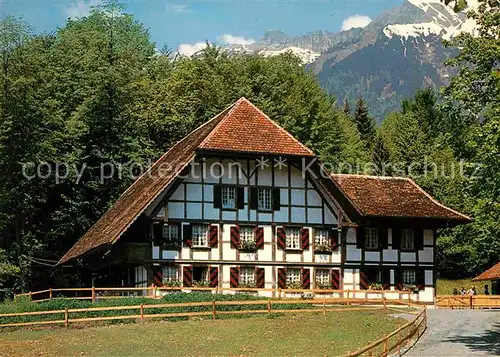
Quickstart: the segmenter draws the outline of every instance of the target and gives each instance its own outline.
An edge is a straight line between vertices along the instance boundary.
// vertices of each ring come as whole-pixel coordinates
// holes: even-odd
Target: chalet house
[[[436,228],[470,222],[470,218],[440,204],[409,179],[327,174],[315,154],[246,99],[242,98],[176,144],[126,190],[116,202],[61,259],[59,265],[78,258],[99,277],[95,284],[105,285],[145,287],[151,284],[190,287],[194,285],[224,288],[325,288],[357,290],[370,288],[391,290],[412,289],[420,300],[432,302],[435,295],[434,249]]]

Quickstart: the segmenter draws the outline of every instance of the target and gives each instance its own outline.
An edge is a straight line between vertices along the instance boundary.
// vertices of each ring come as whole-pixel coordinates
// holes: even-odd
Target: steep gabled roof
[[[389,177],[358,175],[336,174],[331,176],[343,194],[347,197],[349,201],[362,216],[372,217],[430,218],[465,223],[470,222],[471,218],[465,215],[445,206],[434,199],[413,181],[409,178],[397,177]]]
[[[256,154],[277,155],[316,156],[313,152],[295,138],[287,131],[271,120],[268,116],[246,99],[242,98],[236,104],[227,115],[207,137],[199,146],[199,149],[206,150],[230,152],[243,152]]]
[[[473,279],[473,281],[477,281],[496,280],[500,280],[500,262],[495,265],[478,276]]]
[[[119,198],[113,205],[60,260],[58,264],[64,263],[90,251],[106,245],[115,243],[120,237],[145,210],[174,180],[178,175],[194,158],[198,150],[210,150],[228,152],[307,156],[314,156],[313,152],[302,144],[284,129],[280,127],[245,98],[241,99],[201,126],[177,143],[166,153],[145,173],[136,180]]]

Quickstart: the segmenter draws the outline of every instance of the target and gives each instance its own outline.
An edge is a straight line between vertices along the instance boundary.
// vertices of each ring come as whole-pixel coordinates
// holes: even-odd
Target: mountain
[[[474,34],[475,28],[474,20],[466,18],[466,11],[478,5],[476,0],[469,0],[467,9],[458,13],[454,12],[455,3],[443,4],[438,0],[408,0],[401,5],[381,15],[361,31],[357,40],[350,43],[342,43],[322,53],[314,63],[310,65],[322,85],[341,102],[345,99],[353,103],[360,95],[367,100],[371,114],[380,121],[390,112],[398,109],[402,99],[413,96],[416,90],[423,87],[431,87],[438,88],[447,84],[451,69],[444,66],[444,61],[456,52],[443,46],[443,39],[449,39],[464,31]]]
[[[266,56],[270,56],[290,51],[302,59],[303,63],[314,72],[322,85],[341,102],[345,99],[353,103],[357,97],[362,96],[367,100],[371,114],[380,121],[390,112],[398,109],[402,99],[413,96],[416,90],[423,87],[439,88],[447,83],[451,69],[444,66],[444,61],[454,54],[454,50],[445,48],[442,40],[449,40],[463,31],[471,33],[475,32],[475,21],[466,17],[467,10],[478,7],[478,0],[467,0],[467,7],[459,12],[455,11],[459,4],[464,4],[464,0],[450,1],[445,5],[439,0],[406,0],[401,5],[381,14],[364,28],[355,28],[337,33],[318,31],[299,36],[291,36],[279,30],[268,31],[258,42],[248,45],[235,45],[227,47],[230,51],[256,53]]]

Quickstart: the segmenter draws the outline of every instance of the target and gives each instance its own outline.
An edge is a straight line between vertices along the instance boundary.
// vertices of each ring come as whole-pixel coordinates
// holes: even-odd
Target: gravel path
[[[440,310],[428,309],[428,328],[420,341],[406,354],[409,356],[500,356],[500,310],[484,310],[480,311],[468,310],[448,310],[444,309]]]

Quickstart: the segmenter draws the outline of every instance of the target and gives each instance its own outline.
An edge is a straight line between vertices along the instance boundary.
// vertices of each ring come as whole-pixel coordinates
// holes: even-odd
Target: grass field
[[[489,285],[490,290],[491,289],[491,283],[486,281],[482,282],[472,282],[472,279],[468,279],[457,279],[453,280],[449,279],[437,279],[437,295],[451,295],[454,288],[461,289],[461,287],[465,287],[466,290],[475,285],[476,290],[478,294],[483,294],[485,285]]]
[[[154,322],[142,324],[113,325],[98,327],[43,330],[21,330],[0,333],[0,356],[168,356],[333,356],[354,350],[394,330],[407,321],[384,315],[383,311],[346,311],[323,314],[296,314],[274,318],[261,317],[238,319],[206,320],[194,320],[175,322]]]

